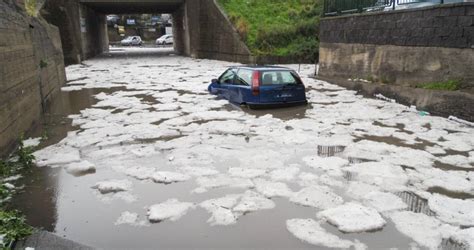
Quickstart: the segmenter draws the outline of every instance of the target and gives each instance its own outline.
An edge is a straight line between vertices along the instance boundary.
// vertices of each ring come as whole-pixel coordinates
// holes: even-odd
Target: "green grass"
[[[19,212],[15,210],[11,211],[6,211],[0,208],[0,235],[3,235],[3,245],[4,246],[0,245],[0,249],[9,249],[7,248],[14,240],[21,239],[29,235],[33,232],[33,228],[27,224],[24,216]]]
[[[319,37],[318,39],[320,13],[322,8],[322,1],[318,0],[219,0],[220,5],[224,8],[229,18],[237,29],[239,33],[254,55],[291,56],[301,57],[303,59],[314,61],[318,56]]]
[[[3,242],[0,241],[0,249],[7,249],[8,247],[13,241],[24,238],[32,233],[33,228],[27,224],[24,215],[17,211],[8,209],[8,203],[15,191],[15,189],[11,189],[6,186],[5,178],[19,174],[33,166],[34,157],[32,154],[34,148],[24,146],[21,140],[19,147],[11,157],[5,160],[0,159],[0,234],[3,238]]]
[[[423,83],[416,86],[419,88],[434,90],[438,90],[455,91],[461,89],[461,82],[457,80],[447,80],[449,81],[439,82]]]

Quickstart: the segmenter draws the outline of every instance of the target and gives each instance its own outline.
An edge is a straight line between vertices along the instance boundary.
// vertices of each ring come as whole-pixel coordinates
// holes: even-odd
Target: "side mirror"
[[[212,84],[219,84],[219,83],[218,79],[212,79]]]

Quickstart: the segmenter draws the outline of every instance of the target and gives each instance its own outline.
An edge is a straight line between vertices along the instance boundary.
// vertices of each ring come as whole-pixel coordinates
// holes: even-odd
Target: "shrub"
[[[319,19],[322,7],[322,2],[318,0],[219,0],[219,2],[226,11],[229,18],[236,28],[241,36],[255,56],[256,55],[285,56],[289,56],[304,57],[301,59],[315,61],[318,59],[319,39],[318,35]]]

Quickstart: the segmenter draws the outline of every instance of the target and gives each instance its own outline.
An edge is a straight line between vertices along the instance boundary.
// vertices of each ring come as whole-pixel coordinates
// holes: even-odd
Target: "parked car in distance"
[[[208,88],[209,92],[228,100],[232,103],[240,105],[247,105],[250,109],[265,108],[284,107],[302,105],[307,104],[304,84],[299,76],[294,70],[282,67],[266,66],[240,66],[238,67],[232,67],[225,71],[218,79],[214,79]]]
[[[156,40],[156,45],[162,45],[173,44],[174,42],[173,35],[167,34],[162,36]]]
[[[121,41],[121,45],[124,46],[138,46],[143,44],[143,42],[140,36],[129,36],[127,37]]]

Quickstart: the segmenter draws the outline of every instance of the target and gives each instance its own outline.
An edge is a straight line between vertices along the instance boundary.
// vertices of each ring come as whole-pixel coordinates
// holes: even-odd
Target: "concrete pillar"
[[[85,59],[93,57],[102,53],[108,50],[107,24],[105,15],[97,12],[92,9],[86,5],[80,4],[79,12],[80,16],[80,30],[82,43],[81,50],[82,58]]]
[[[172,14],[173,26],[174,48],[175,52],[180,55],[185,55],[185,39],[184,32],[185,34],[184,19],[184,5],[177,10],[173,13]]]
[[[199,53],[200,27],[200,16],[201,0],[186,0],[184,4],[173,14],[173,32],[175,40],[175,51],[180,54],[193,57],[195,58],[199,57]]]
[[[78,1],[62,0],[47,0],[43,8],[41,14],[48,22],[58,27],[60,32],[65,64],[67,65],[80,63],[82,59],[81,53],[82,43],[80,32],[80,28],[79,5]]]

